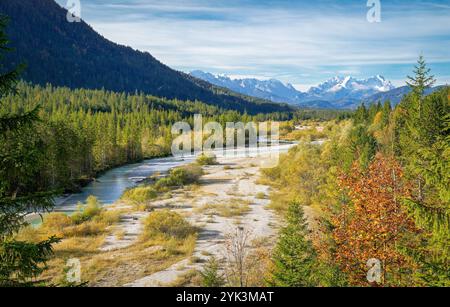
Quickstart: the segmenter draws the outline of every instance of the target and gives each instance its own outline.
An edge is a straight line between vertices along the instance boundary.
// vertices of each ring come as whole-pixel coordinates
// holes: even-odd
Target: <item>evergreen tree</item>
[[[448,89],[444,89],[428,96],[424,96],[425,89],[433,85],[435,79],[430,75],[430,70],[426,66],[425,60],[421,56],[416,67],[414,77],[409,77],[413,92],[402,101],[395,112],[400,116],[396,116],[397,153],[404,166],[406,176],[412,183],[414,187],[413,195],[404,201],[417,224],[424,232],[417,240],[417,246],[410,248],[405,248],[405,252],[415,259],[420,268],[417,272],[418,279],[426,285],[449,285],[450,275],[449,265],[450,261],[450,197],[447,189],[450,184],[448,159],[450,149],[448,119],[450,111]]]
[[[206,287],[221,287],[225,285],[225,281],[223,277],[220,272],[219,265],[217,261],[214,257],[211,257],[208,262],[205,266],[204,270],[200,272],[200,274],[202,278],[202,285]]]
[[[316,286],[317,282],[315,280],[314,271],[316,264],[316,254],[311,242],[307,238],[309,233],[304,215],[303,210],[300,204],[296,202],[292,202],[289,206],[287,214],[287,225],[282,229],[278,243],[274,253],[274,261],[275,267],[272,281],[270,282],[272,286],[285,287],[303,287]]]
[[[382,119],[381,124],[382,122],[382,127],[386,127],[389,123],[390,113],[391,115],[392,109],[391,102],[388,100],[384,102],[382,110]]]
[[[36,244],[21,242],[14,240],[14,235],[20,228],[26,224],[24,219],[27,214],[46,211],[53,206],[51,194],[32,190],[24,184],[27,175],[24,171],[35,169],[37,148],[32,149],[31,152],[25,152],[23,148],[28,149],[25,145],[29,143],[27,128],[33,126],[37,119],[38,107],[26,113],[0,113],[0,228],[0,286],[32,285],[31,278],[37,277],[42,271],[45,261],[52,250],[52,244],[57,242],[57,238],[51,238],[46,241]],[[0,74],[0,104],[2,104],[5,96],[15,91],[16,80],[19,72],[17,69]],[[0,51],[6,51],[8,42],[4,31],[7,22],[4,17],[0,17]]]
[[[420,55],[414,70],[415,77],[407,76],[409,81],[405,82],[412,88],[414,94],[420,97],[424,95],[424,90],[430,87],[435,83],[434,75],[430,75],[431,69],[427,68],[426,62],[423,55]]]

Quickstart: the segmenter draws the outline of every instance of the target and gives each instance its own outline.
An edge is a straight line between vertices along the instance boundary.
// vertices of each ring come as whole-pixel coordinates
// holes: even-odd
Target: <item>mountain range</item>
[[[7,65],[1,69],[12,69],[23,62],[27,66],[21,75],[24,80],[41,85],[49,83],[55,86],[64,86],[72,88],[103,89],[119,92],[132,93],[139,92],[160,97],[183,100],[200,101],[227,109],[246,111],[250,114],[291,111],[291,107],[285,104],[281,104],[237,93],[223,87],[219,87],[181,72],[172,69],[154,58],[151,54],[113,43],[100,35],[84,21],[71,23],[67,21],[67,11],[61,7],[53,0],[0,0],[0,15],[6,15],[10,20],[6,30],[13,51],[8,53],[2,61]]]
[[[370,103],[377,101],[381,101],[390,100],[394,103],[398,103],[404,95],[409,92],[409,87],[404,87],[396,88],[390,81],[386,80],[383,76],[379,75],[365,79],[359,79],[349,76],[338,76],[328,80],[304,92],[295,89],[293,85],[288,83],[286,84],[276,79],[264,80],[260,80],[252,78],[248,79],[235,79],[222,75],[215,75],[197,70],[190,73],[191,75],[209,82],[218,86],[224,87],[243,94],[258,97],[277,102],[286,102],[297,106],[306,107],[329,108],[354,108],[363,102]]]

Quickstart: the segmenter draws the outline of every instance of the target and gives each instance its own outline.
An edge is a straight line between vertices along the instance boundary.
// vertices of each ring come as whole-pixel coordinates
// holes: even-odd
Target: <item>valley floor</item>
[[[198,228],[198,235],[193,252],[188,258],[178,259],[164,269],[158,271],[151,268],[144,269],[152,273],[146,275],[141,273],[139,278],[133,279],[128,275],[123,286],[136,287],[181,285],[189,274],[202,269],[203,265],[213,256],[222,264],[226,262],[227,246],[227,238],[236,231],[238,227],[245,230],[249,236],[249,242],[257,242],[258,248],[264,246],[264,250],[270,250],[276,239],[279,222],[274,212],[268,209],[269,199],[269,187],[258,183],[260,175],[259,167],[269,156],[253,158],[226,158],[218,159],[218,165],[204,167],[205,173],[197,186],[173,191],[170,198],[161,200],[156,200],[151,203],[151,208],[158,210],[168,208],[181,214]],[[111,253],[118,253],[123,258],[125,254],[133,253],[139,237],[143,229],[142,222],[150,212],[132,212],[123,215],[119,224],[114,226],[115,232],[106,237],[100,249],[106,257],[111,257]],[[112,285],[119,286],[116,280],[124,280],[116,275],[121,274],[122,268],[111,266],[108,274],[91,285],[96,286]],[[154,246],[146,249],[150,256],[162,248],[161,246]],[[113,208],[125,210],[129,209],[126,204],[118,203]],[[141,265],[149,265],[144,261]],[[143,252],[141,257],[147,257]],[[95,257],[102,257],[101,253]],[[121,235],[117,236],[118,231]]]

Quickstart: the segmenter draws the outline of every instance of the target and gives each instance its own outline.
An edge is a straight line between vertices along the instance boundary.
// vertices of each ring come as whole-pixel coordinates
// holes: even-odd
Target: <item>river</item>
[[[82,189],[81,193],[73,194],[66,196],[57,198],[56,201],[55,211],[67,212],[71,212],[75,210],[79,202],[84,203],[89,196],[95,196],[101,203],[106,205],[111,204],[118,200],[126,189],[137,185],[141,180],[158,173],[162,174],[167,173],[170,169],[188,164],[194,162],[196,158],[195,156],[190,156],[181,158],[170,157],[146,160],[139,163],[126,165],[109,170]],[[267,147],[263,147],[258,149],[240,148],[227,150],[226,155],[241,157],[247,154],[255,154],[256,151],[263,152],[286,152],[296,143],[288,143]],[[214,154],[218,157],[224,156],[221,152],[215,151]]]

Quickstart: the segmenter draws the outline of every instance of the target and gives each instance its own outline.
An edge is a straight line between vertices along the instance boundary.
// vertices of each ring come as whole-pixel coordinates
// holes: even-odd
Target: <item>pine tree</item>
[[[24,219],[27,214],[39,212],[50,209],[53,205],[51,193],[31,191],[22,186],[26,175],[22,173],[23,170],[34,169],[37,162],[33,153],[25,153],[21,150],[24,144],[28,144],[26,129],[34,124],[37,119],[38,107],[30,111],[22,114],[6,113],[0,114],[0,173],[0,286],[32,285],[31,278],[35,278],[42,272],[46,259],[52,251],[52,244],[59,241],[54,237],[46,241],[36,244],[21,242],[14,240],[14,234],[26,224]],[[3,103],[3,98],[9,94],[14,93],[19,69],[0,74],[0,104]],[[7,21],[5,17],[0,17],[0,51],[7,51],[8,41],[4,31]]]
[[[317,285],[315,278],[314,270],[316,265],[316,254],[311,242],[307,238],[309,233],[304,215],[303,210],[300,204],[296,202],[292,202],[289,206],[287,214],[287,225],[282,229],[279,240],[275,250],[273,258],[275,267],[272,279],[270,283],[272,286],[283,287],[308,287]]]

